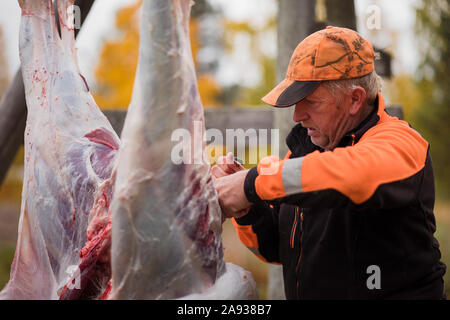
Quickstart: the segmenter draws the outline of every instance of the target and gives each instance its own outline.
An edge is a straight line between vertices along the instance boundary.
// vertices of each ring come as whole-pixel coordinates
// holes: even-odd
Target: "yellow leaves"
[[[275,73],[275,59],[264,55],[260,55],[258,61],[261,67],[262,71],[262,77],[260,82],[257,87],[251,88],[246,88],[240,95],[237,103],[241,105],[253,106],[257,106],[263,104],[261,98],[267,94],[273,87],[275,83],[276,74]]]
[[[116,20],[116,27],[120,30],[138,30],[138,20],[136,16],[136,14],[138,11],[141,5],[142,0],[140,0],[136,2],[136,3],[122,9],[117,13]]]
[[[217,96],[219,95],[221,91],[219,86],[212,75],[205,74],[198,76],[198,88],[202,102],[204,108],[220,106],[217,100]]]
[[[105,42],[102,48],[98,65],[95,71],[97,82],[94,94],[94,97],[98,105],[103,109],[126,109],[130,103],[133,89],[135,74],[137,66],[139,50],[139,31],[138,14],[141,3],[140,0],[130,6],[120,9],[116,16],[116,27],[120,32],[120,36],[116,39],[109,40]],[[206,74],[201,74],[198,78],[198,85],[202,101],[205,106],[218,106],[219,104],[216,98],[220,92],[220,88],[212,75]],[[190,24],[191,46],[195,66],[197,63],[197,56],[201,46],[199,38],[199,26],[198,19],[191,19]]]
[[[389,94],[390,100],[393,104],[397,104],[402,105],[406,120],[416,111],[420,104],[423,100],[423,91],[419,90],[416,83],[411,75],[406,74],[402,74],[396,76],[388,82],[387,89]]]
[[[272,16],[261,25],[254,24],[250,21],[233,21],[227,20],[224,22],[225,28],[225,47],[228,52],[233,52],[242,43],[236,41],[239,37],[248,39],[248,44],[245,48],[250,54],[252,62],[257,64],[261,73],[261,77],[258,84],[252,87],[246,87],[242,86],[235,103],[239,105],[250,106],[257,106],[262,104],[261,98],[269,92],[275,84],[275,58],[267,48],[267,36],[270,39],[276,27],[276,16]]]
[[[225,23],[225,29],[231,32],[245,32],[253,35],[258,31],[253,27],[247,22],[227,21]]]
[[[190,30],[190,42],[193,59],[194,61],[194,65],[197,66],[197,56],[199,49],[199,41],[198,37],[199,31],[199,27],[198,20],[191,19],[189,24]]]
[[[97,79],[97,87],[94,94],[97,103],[103,109],[126,109],[130,103],[138,58],[139,48],[139,29],[137,15],[141,0],[135,3],[118,11],[116,19],[116,26],[123,33],[119,39],[106,41],[101,51],[99,63],[95,71],[95,75]]]

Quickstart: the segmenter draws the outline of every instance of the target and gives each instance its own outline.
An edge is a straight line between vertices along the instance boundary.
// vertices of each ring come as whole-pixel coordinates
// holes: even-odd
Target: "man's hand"
[[[218,196],[223,215],[226,218],[230,218],[232,217],[239,218],[243,216],[248,213],[251,203],[247,199],[245,195],[244,188],[244,183],[248,170],[241,170],[241,171],[215,179],[214,183]]]
[[[214,178],[218,178],[223,177],[227,175],[229,175],[239,171],[245,170],[245,168],[235,160],[233,155],[230,151],[225,158],[225,156],[218,157],[217,164],[212,167],[211,171]]]
[[[235,161],[233,155],[230,151],[226,156],[218,157],[217,164],[212,167],[211,171],[216,189],[219,196],[219,203],[221,206],[223,215],[222,222],[227,218],[236,217],[241,217],[248,213],[251,204],[247,201],[243,188],[243,182],[248,171],[242,165]],[[245,202],[246,208],[236,211],[236,207],[241,207]],[[237,206],[236,205],[235,200],[242,204]],[[222,180],[226,177],[230,177],[233,176],[233,178]],[[238,175],[234,175],[238,172],[245,172]],[[242,191],[242,194],[240,194],[236,191]],[[230,183],[234,185],[225,185]],[[236,188],[239,190],[232,190]],[[229,199],[226,197],[232,197]]]

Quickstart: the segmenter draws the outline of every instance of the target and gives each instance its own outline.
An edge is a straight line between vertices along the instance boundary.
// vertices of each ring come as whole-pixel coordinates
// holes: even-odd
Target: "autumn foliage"
[[[126,109],[130,103],[133,87],[139,52],[139,10],[141,3],[140,0],[130,6],[120,9],[116,16],[115,27],[118,34],[116,38],[105,41],[100,54],[100,58],[97,66],[95,70],[96,83],[96,87],[94,91],[94,97],[98,105],[103,109]],[[219,105],[216,98],[220,92],[220,88],[212,75],[208,74],[200,74],[198,77],[198,85],[201,98],[204,106],[207,107]],[[195,64],[198,51],[201,46],[198,35],[199,33],[198,20],[193,18],[190,22],[191,46]]]

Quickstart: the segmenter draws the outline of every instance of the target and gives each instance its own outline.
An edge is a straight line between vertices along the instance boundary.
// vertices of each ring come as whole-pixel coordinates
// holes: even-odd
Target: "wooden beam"
[[[250,129],[265,129],[270,130],[273,126],[273,108],[268,106],[257,106],[255,107],[235,107],[213,108],[205,109],[205,123],[206,129],[212,128],[216,128],[224,132],[227,129],[234,129],[241,128],[245,130]]]
[[[210,108],[205,109],[204,113],[205,117],[205,125],[206,129],[219,129],[223,136],[225,138],[227,129],[242,129],[246,131],[249,129],[254,129],[258,130],[263,129],[268,130],[268,134],[273,127],[274,108],[266,106],[257,106],[253,107],[232,107]],[[120,137],[126,115],[126,110],[103,110],[104,113],[110,122],[116,132]],[[270,137],[269,135],[267,142],[269,145],[271,142]]]
[[[20,68],[16,73],[14,78],[0,101],[0,185],[1,185],[12,162],[18,150],[23,143],[24,137],[24,133],[27,115],[27,110],[25,98],[23,81]],[[81,11],[81,24],[83,23],[89,12],[95,0],[76,0],[74,4],[79,6]],[[79,30],[75,30],[75,35],[77,35]]]

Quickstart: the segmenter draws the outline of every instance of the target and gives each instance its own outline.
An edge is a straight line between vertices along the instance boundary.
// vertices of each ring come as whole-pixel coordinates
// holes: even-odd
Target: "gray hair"
[[[335,96],[339,99],[340,95],[338,94],[344,94],[348,93],[353,89],[357,87],[363,88],[366,93],[366,101],[365,101],[367,105],[373,105],[377,96],[378,92],[380,92],[382,88],[382,81],[380,77],[374,71],[366,75],[358,78],[338,80],[330,80],[322,82],[325,87],[331,94]]]

